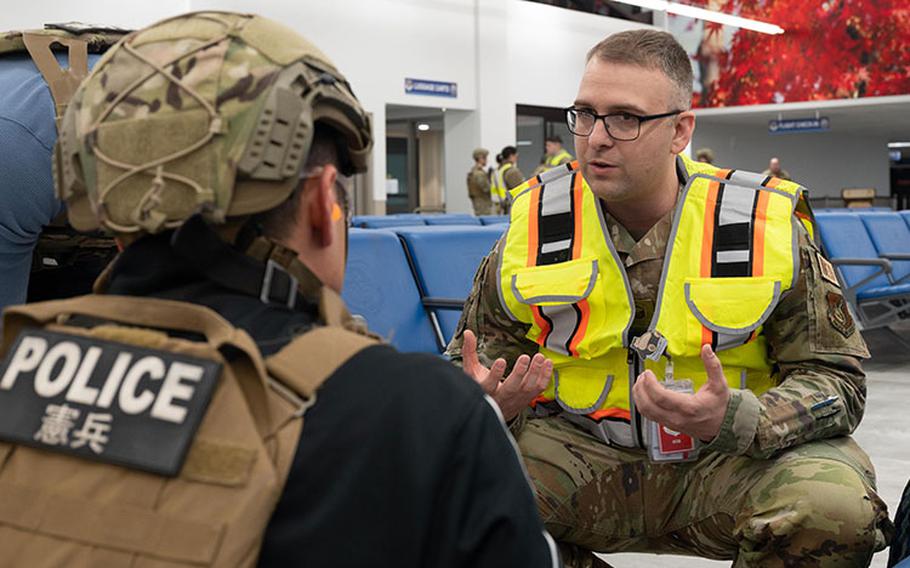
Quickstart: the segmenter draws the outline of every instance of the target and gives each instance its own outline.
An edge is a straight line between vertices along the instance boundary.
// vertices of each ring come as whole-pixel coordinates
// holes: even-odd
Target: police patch
[[[830,323],[833,328],[846,338],[850,337],[855,332],[855,324],[852,316],[850,313],[843,295],[836,292],[828,292],[826,296],[828,317]]]
[[[177,475],[207,407],[221,370],[221,364],[214,361],[92,338],[42,330],[26,330],[20,334],[0,367],[0,440],[38,447],[169,476]]]

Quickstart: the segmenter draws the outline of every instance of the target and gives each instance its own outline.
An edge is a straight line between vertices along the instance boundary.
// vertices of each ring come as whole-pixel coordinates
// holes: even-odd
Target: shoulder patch
[[[855,331],[855,323],[850,313],[843,295],[839,293],[830,291],[826,294],[828,318],[831,325],[835,330],[846,338],[852,336]]]
[[[819,267],[821,277],[838,288],[840,287],[834,267],[823,255],[820,251],[816,251],[816,257]]]
[[[221,371],[221,363],[205,359],[93,338],[30,328],[20,334],[0,366],[0,440],[37,447],[168,476],[177,476],[208,405]]]

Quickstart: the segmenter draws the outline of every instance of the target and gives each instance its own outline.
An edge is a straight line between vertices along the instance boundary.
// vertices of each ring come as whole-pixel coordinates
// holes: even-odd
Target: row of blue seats
[[[875,207],[853,208],[842,208],[813,208],[814,213],[853,213],[876,212],[894,212],[890,207]]]
[[[349,249],[343,297],[351,313],[365,317],[371,330],[381,335],[401,351],[441,353],[455,332],[464,302],[470,292],[474,274],[481,261],[503,233],[505,225],[404,226],[391,229],[368,229],[352,228],[349,233]]]
[[[397,214],[393,215],[362,215],[353,217],[352,222],[353,227],[374,229],[393,228],[409,226],[464,225],[484,226],[508,223],[510,218],[506,215],[493,215],[477,216],[466,214]]]
[[[876,211],[865,210],[845,212],[817,212],[815,216],[824,248],[831,262],[836,266],[846,295],[863,327],[868,329],[887,326],[910,315],[908,303],[910,299],[910,212]]]

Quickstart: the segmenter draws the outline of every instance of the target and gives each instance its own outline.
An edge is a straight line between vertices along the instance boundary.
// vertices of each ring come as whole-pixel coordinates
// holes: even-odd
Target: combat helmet
[[[196,12],[168,19],[128,35],[105,55],[77,91],[62,121],[55,162],[55,176],[58,196],[67,202],[70,221],[77,229],[90,230],[99,226],[118,234],[154,233],[178,226],[198,212],[211,223],[270,210],[292,194],[308,154],[316,122],[335,128],[344,142],[342,173],[365,172],[372,143],[370,120],[340,72],[319,49],[289,28],[261,16],[222,12]]]

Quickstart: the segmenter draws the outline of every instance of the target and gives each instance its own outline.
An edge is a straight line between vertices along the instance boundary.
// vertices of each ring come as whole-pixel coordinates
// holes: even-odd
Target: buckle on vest
[[[642,335],[633,339],[630,345],[632,349],[636,352],[641,359],[650,359],[654,361],[659,361],[667,346],[668,340],[657,331],[652,331],[648,331]]]
[[[289,309],[293,309],[296,303],[297,293],[299,283],[297,279],[286,271],[283,267],[270,258],[266,263],[266,268],[264,273],[260,295],[260,300],[264,303],[277,303],[286,305]],[[280,287],[283,283],[287,288],[286,292],[282,289],[273,290],[273,285],[277,285]]]

